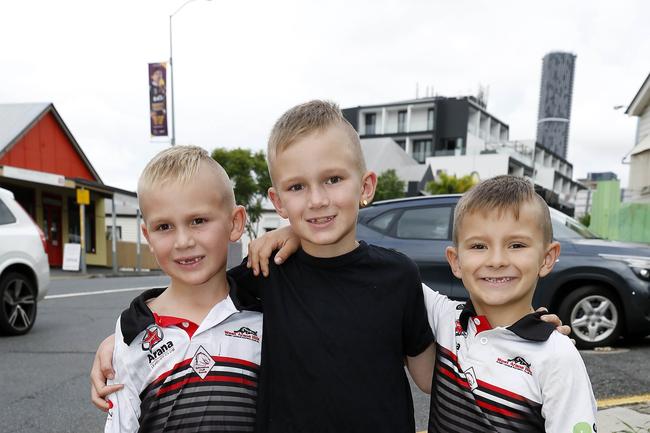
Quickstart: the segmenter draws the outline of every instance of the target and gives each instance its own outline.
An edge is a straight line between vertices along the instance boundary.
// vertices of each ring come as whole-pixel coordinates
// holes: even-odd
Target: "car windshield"
[[[578,221],[566,215],[553,212],[551,215],[554,239],[598,239],[599,237]]]

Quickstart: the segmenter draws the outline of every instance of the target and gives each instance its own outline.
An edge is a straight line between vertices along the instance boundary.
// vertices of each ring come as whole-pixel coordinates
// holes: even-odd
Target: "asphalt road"
[[[89,401],[88,372],[96,349],[100,341],[113,330],[116,317],[140,291],[136,290],[78,296],[83,293],[165,285],[166,277],[148,277],[124,278],[72,279],[54,281],[48,295],[53,297],[40,303],[37,321],[32,331],[26,336],[0,338],[0,431],[8,433],[47,432],[53,433],[74,432],[100,433],[106,416],[94,408]],[[619,396],[650,393],[650,338],[637,342],[624,342],[610,352],[581,352],[589,371],[597,399]],[[428,411],[428,397],[413,387],[417,431],[426,430]],[[67,297],[57,297],[66,294],[78,295]]]

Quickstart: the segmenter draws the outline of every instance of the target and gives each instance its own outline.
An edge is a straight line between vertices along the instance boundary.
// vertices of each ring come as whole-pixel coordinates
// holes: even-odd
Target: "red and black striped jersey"
[[[159,295],[163,289],[155,289],[137,297],[117,322],[115,333],[116,340],[113,358],[115,377],[111,383],[123,383],[125,388],[108,397],[112,404],[104,432],[252,432],[255,424],[258,376],[261,353],[262,325],[262,314],[251,311],[239,311],[229,296],[215,305],[200,325],[180,318],[158,316],[150,311],[146,304],[146,300]]]
[[[589,433],[595,431],[596,405],[588,375],[580,354],[568,338],[554,331],[554,326],[539,320],[539,312],[527,315],[509,327],[492,327],[484,316],[477,316],[470,302],[453,301],[425,287],[425,297],[430,323],[436,339],[436,362],[432,386],[429,426],[429,433],[438,432],[572,432]]]

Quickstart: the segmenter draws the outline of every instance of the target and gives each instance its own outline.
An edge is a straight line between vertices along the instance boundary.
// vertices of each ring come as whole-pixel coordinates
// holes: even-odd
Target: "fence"
[[[624,241],[650,243],[650,203],[621,203],[620,185],[618,180],[598,182],[597,189],[593,195],[590,229],[600,236],[606,239]]]

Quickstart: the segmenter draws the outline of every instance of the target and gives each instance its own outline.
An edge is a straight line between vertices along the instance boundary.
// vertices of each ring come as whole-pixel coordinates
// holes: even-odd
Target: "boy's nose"
[[[329,203],[329,199],[325,190],[321,187],[311,189],[309,199],[309,204],[311,208],[317,208],[327,206]]]
[[[195,244],[194,238],[192,234],[190,229],[183,228],[179,228],[176,233],[175,246],[176,248],[181,249],[191,247]]]
[[[506,252],[501,248],[491,248],[489,253],[488,262],[488,266],[495,267],[500,267],[507,266],[508,262]]]

